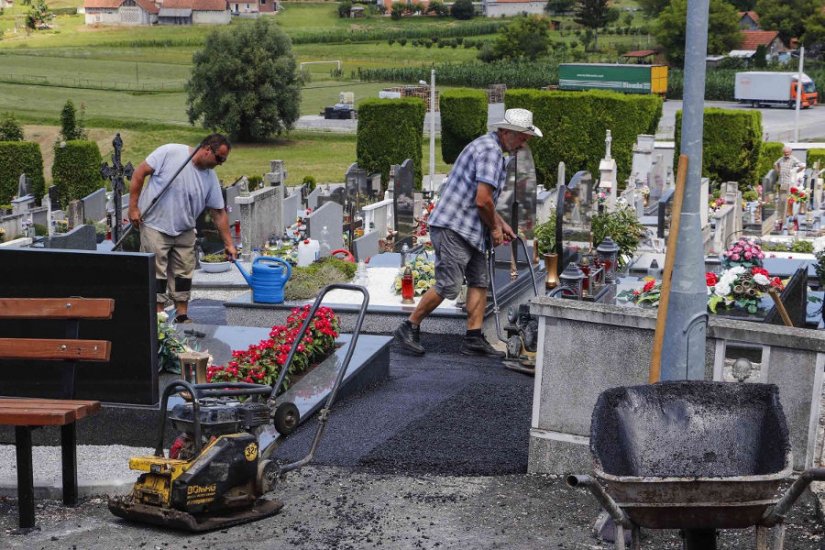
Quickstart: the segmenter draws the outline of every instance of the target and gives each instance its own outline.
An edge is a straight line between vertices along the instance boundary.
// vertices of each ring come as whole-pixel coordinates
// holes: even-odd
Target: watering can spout
[[[250,275],[242,266],[239,261],[236,260],[232,262],[238,269],[246,281],[248,285],[252,286],[252,280]]]

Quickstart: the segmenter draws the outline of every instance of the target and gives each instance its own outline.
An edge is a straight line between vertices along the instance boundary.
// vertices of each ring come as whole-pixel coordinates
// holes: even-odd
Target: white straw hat
[[[517,108],[505,110],[504,119],[497,123],[493,124],[493,127],[499,129],[506,129],[538,137],[544,137],[539,128],[533,125],[533,113],[527,109]]]

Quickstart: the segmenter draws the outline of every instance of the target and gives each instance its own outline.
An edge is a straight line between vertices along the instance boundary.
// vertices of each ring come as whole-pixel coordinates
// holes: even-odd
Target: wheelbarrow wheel
[[[300,414],[296,405],[290,402],[286,402],[277,406],[273,418],[273,423],[276,430],[284,436],[289,435],[298,427],[300,419]]]
[[[522,343],[521,338],[518,334],[514,334],[508,338],[506,348],[507,353],[507,357],[510,359],[518,360],[521,354],[522,348]]]

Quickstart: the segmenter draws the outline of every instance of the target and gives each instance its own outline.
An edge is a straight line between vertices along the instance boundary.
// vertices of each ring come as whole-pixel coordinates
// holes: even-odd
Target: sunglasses
[[[227,157],[222,155],[219,155],[215,149],[211,148],[210,149],[213,154],[218,165],[220,165],[224,163],[227,159]]]

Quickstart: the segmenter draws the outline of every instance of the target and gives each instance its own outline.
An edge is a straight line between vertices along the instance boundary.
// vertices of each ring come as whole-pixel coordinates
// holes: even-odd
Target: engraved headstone
[[[310,239],[319,240],[320,250],[332,251],[344,248],[343,231],[343,207],[336,202],[328,202],[320,206],[309,215],[307,221],[307,234]]]
[[[47,206],[43,206],[39,207],[36,207],[30,210],[31,216],[32,224],[42,226],[48,229],[49,225],[49,212]]]
[[[648,172],[647,184],[650,190],[650,200],[655,203],[662,195],[667,183],[666,167],[661,154],[656,154],[654,157],[649,173]]]
[[[69,230],[80,226],[85,223],[85,217],[83,207],[83,202],[80,200],[69,201],[67,217]]]
[[[394,209],[395,229],[398,233],[395,243],[396,250],[400,251],[404,244],[412,246],[412,237],[416,227],[414,216],[414,171],[412,159],[407,159],[395,170]]]
[[[360,209],[365,203],[370,193],[370,188],[367,176],[367,171],[359,167],[357,163],[352,163],[345,174],[345,186],[347,195],[347,199],[355,205],[356,209]]]
[[[45,248],[67,249],[80,250],[96,250],[97,247],[95,229],[92,225],[80,225],[62,234],[55,234],[45,239],[44,244]]]
[[[366,233],[361,237],[354,239],[353,244],[353,251],[356,261],[365,261],[373,256],[378,255],[380,251],[379,242],[380,234],[376,231]]]
[[[300,205],[300,192],[293,192],[293,193],[283,198],[282,203],[282,218],[287,225],[292,224],[297,218]]]
[[[319,186],[308,193],[307,198],[307,207],[313,210],[318,207],[318,198],[322,195],[323,191],[321,187]]]
[[[606,150],[605,157],[600,161],[599,168],[600,174],[599,185],[599,189],[607,194],[607,210],[612,211],[616,208],[617,190],[617,165],[615,160],[611,156],[611,147],[612,139],[610,130],[607,130],[606,142]]]
[[[82,198],[84,216],[85,220],[96,222],[100,221],[106,217],[106,192],[105,188],[101,188]]]
[[[517,233],[521,234],[527,239],[532,239],[536,221],[537,182],[534,162],[531,150],[526,145],[508,159],[506,184],[498,198],[496,208],[499,214]]]
[[[25,173],[22,173],[19,178],[18,183],[17,197],[20,198],[25,197],[32,194],[32,184],[31,179],[27,177]]]
[[[243,185],[247,182],[242,181],[237,184],[225,188],[225,205],[229,220],[229,224],[231,225],[240,220],[240,209],[236,208],[236,204],[235,199],[242,194]],[[247,197],[249,194],[247,186]]]
[[[648,181],[647,174],[650,172],[653,161],[653,153],[655,146],[655,136],[651,135],[642,134],[637,136],[637,140],[633,148],[633,153],[631,169],[631,173],[643,181]]]
[[[52,211],[58,210],[62,210],[62,204],[60,200],[60,195],[59,190],[57,186],[51,185],[48,190],[48,194],[50,201],[50,207]]]

